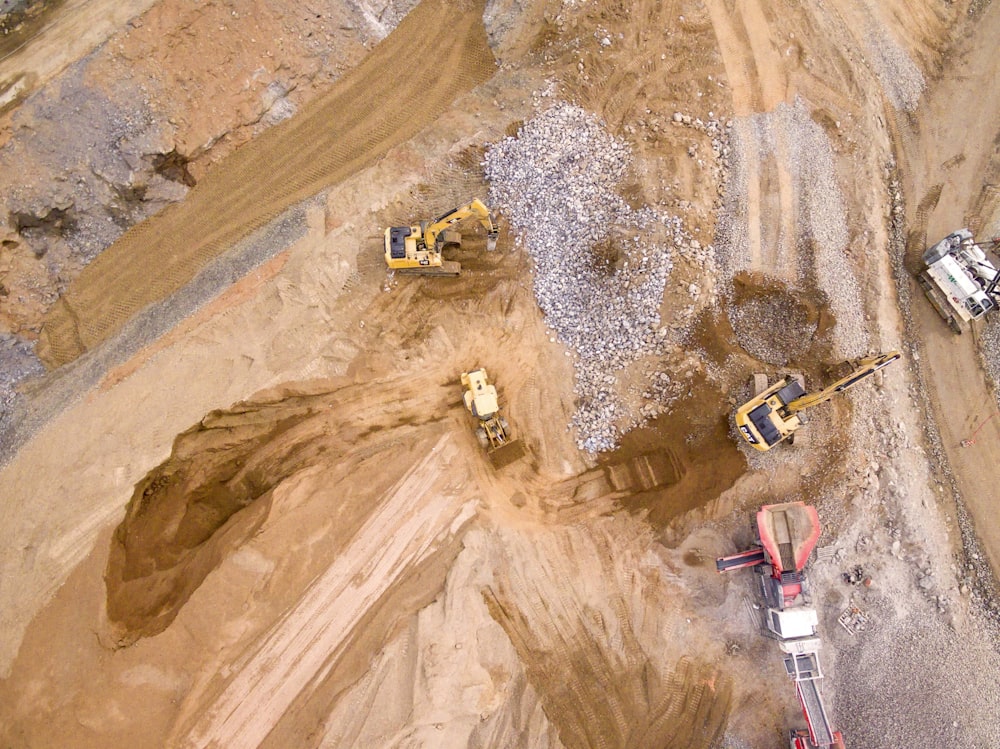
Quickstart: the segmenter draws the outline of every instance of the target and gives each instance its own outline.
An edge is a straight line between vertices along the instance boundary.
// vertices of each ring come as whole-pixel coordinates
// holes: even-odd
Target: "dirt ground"
[[[809,572],[820,623],[826,706],[849,747],[992,747],[999,705],[1000,537],[991,504],[1000,452],[995,385],[982,369],[979,329],[955,337],[920,294],[911,276],[924,245],[963,225],[982,235],[999,229],[995,158],[998,8],[987,2],[684,0],[533,0],[103,3],[0,3],[0,164],[7,224],[0,232],[0,373],[4,378],[0,481],[0,739],[8,746],[629,747],[742,749],[781,746],[803,718],[775,643],[760,635],[759,605],[749,572],[719,577],[713,559],[751,543],[750,516],[762,504],[802,499],[817,506],[824,530]],[[739,445],[730,420],[753,372],[803,372],[810,389],[834,376],[841,360],[892,348],[905,355],[878,378],[811,412],[797,444],[759,455]],[[481,229],[466,226],[459,279],[414,278],[385,272],[382,230],[437,215],[476,196],[492,201],[502,223],[498,252],[487,254]],[[476,365],[487,368],[524,457],[496,468],[478,446],[458,376]],[[586,133],[566,128],[532,154],[516,149],[548,111],[578,123],[577,106],[628,158],[623,181],[609,186],[571,146]],[[655,317],[618,320],[622,338],[592,352],[566,321],[620,315],[603,295],[618,284],[622,298],[652,292]],[[594,424],[615,433],[617,447],[593,453],[581,448]],[[663,287],[634,272],[652,252],[665,253]],[[553,266],[592,293],[552,294]],[[867,616],[867,627],[851,634],[836,621],[851,609]],[[605,203],[616,207],[611,227],[594,220]],[[842,574],[859,567],[871,585],[852,585]],[[502,142],[519,163],[491,163]]]

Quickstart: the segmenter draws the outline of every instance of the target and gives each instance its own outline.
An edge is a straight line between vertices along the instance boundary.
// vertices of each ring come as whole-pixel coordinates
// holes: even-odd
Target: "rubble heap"
[[[629,145],[611,136],[592,115],[578,107],[560,102],[520,128],[516,137],[507,137],[487,151],[485,165],[491,204],[500,207],[532,259],[535,296],[549,326],[576,357],[576,393],[581,403],[574,419],[580,449],[595,452],[615,447],[623,422],[631,422],[615,389],[618,372],[641,356],[656,352],[661,343],[659,310],[675,247],[690,241],[679,218],[666,216],[648,207],[632,208],[617,191],[631,164]]]

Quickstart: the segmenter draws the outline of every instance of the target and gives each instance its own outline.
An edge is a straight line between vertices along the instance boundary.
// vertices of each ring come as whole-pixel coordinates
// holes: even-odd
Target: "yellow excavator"
[[[461,244],[461,234],[451,228],[456,224],[470,217],[475,217],[487,231],[487,251],[495,250],[499,231],[494,216],[484,203],[477,198],[440,216],[432,221],[422,221],[416,225],[386,228],[384,235],[385,260],[389,269],[406,275],[458,276],[461,270],[459,262],[443,260],[442,253],[447,246],[457,246]]]
[[[806,394],[801,376],[789,375],[767,388],[765,375],[754,375],[756,396],[736,410],[735,421],[739,432],[747,442],[760,452],[769,450],[784,440],[793,441],[795,431],[803,424],[799,414],[804,410],[820,404],[869,377],[901,356],[900,352],[893,351],[850,362],[853,371],[823,390]]]

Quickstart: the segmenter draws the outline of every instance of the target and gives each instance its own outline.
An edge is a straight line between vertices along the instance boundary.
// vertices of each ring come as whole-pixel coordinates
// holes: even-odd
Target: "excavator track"
[[[454,261],[442,261],[441,266],[429,266],[413,268],[395,269],[395,273],[402,275],[413,276],[459,277],[461,270],[461,263]]]
[[[960,335],[963,331],[961,326],[953,314],[949,311],[947,303],[942,297],[941,293],[928,277],[925,271],[917,275],[917,279],[926,296],[931,303],[941,316],[948,324],[952,331]]]

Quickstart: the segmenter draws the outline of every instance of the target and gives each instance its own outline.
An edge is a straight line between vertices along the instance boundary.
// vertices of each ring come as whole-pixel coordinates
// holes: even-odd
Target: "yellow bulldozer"
[[[495,466],[500,467],[520,458],[524,452],[522,444],[518,441],[511,438],[510,428],[500,409],[496,388],[489,381],[485,368],[479,368],[461,374],[461,383],[464,389],[463,400],[466,408],[477,420],[476,435],[481,447],[486,450]]]
[[[499,233],[495,217],[483,202],[477,198],[469,203],[451,210],[431,221],[422,221],[415,225],[386,228],[384,234],[385,261],[390,270],[409,275],[458,276],[462,268],[458,262],[445,260],[442,253],[447,247],[459,247],[463,236],[452,227],[468,218],[476,218],[487,232],[487,251],[495,250]]]
[[[901,356],[900,352],[893,351],[850,362],[853,371],[823,390],[807,394],[801,376],[789,375],[767,388],[767,378],[763,375],[754,375],[755,396],[735,411],[735,423],[740,434],[751,446],[760,451],[768,451],[784,440],[792,441],[796,430],[802,425],[801,412],[826,401],[872,375]]]

